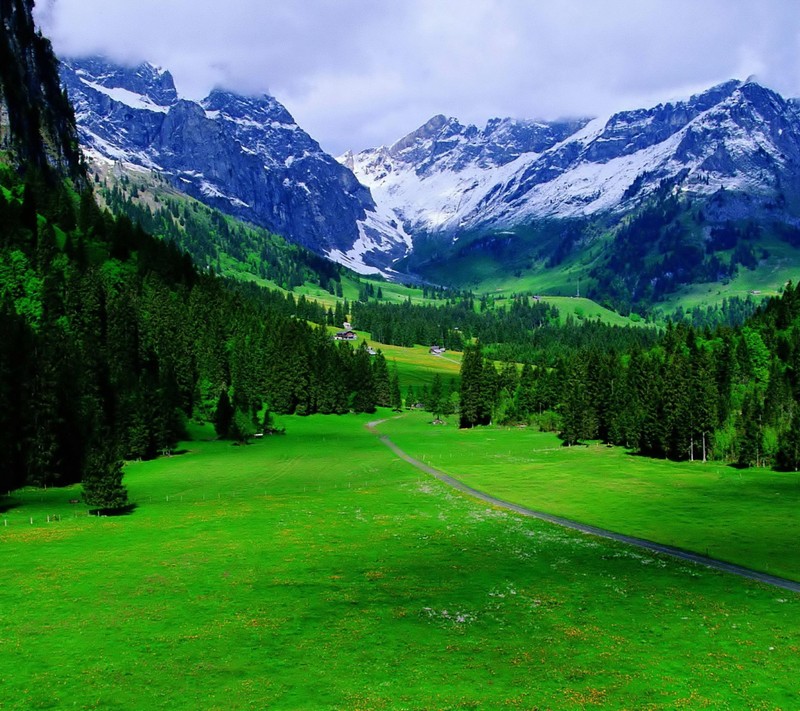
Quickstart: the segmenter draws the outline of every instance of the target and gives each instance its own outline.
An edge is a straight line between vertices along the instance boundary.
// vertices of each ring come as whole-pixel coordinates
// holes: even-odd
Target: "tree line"
[[[373,411],[376,405],[390,405],[390,378],[384,357],[332,341],[324,326],[312,327],[306,318],[324,324],[329,314],[315,303],[248,284],[234,284],[208,273],[198,272],[189,257],[172,244],[154,238],[124,216],[117,217],[99,208],[90,190],[78,191],[31,168],[24,181],[10,168],[0,174],[0,449],[4,453],[0,484],[5,491],[24,485],[49,486],[83,481],[85,489],[98,491],[94,501],[112,509],[127,501],[121,481],[120,460],[152,457],[175,446],[188,418],[216,421],[220,404],[228,400],[236,427],[222,425],[223,435],[243,437],[263,426],[267,412],[304,414]]]
[[[479,345],[468,348],[462,362],[459,423],[464,427],[488,424],[532,423],[556,432],[568,446],[592,439],[627,447],[645,455],[679,460],[716,459],[744,466],[770,466],[797,471],[800,465],[800,288],[788,283],[781,297],[772,299],[740,328],[721,327],[700,332],[684,322],[670,323],[652,346],[619,350],[592,344],[562,352],[552,364],[525,365],[521,371],[507,363],[500,370]]]
[[[373,340],[384,343],[410,347],[415,344],[443,346],[452,350],[463,350],[465,346],[475,341],[482,342],[484,355],[494,360],[547,365],[551,367],[567,352],[593,347],[626,351],[634,347],[649,348],[658,340],[657,329],[634,326],[611,326],[597,319],[577,319],[570,316],[561,324],[558,309],[555,305],[528,295],[516,295],[506,304],[497,304],[484,296],[478,302],[466,293],[458,303],[417,305],[408,300],[400,304],[380,303],[376,301],[352,303],[353,322],[359,329],[369,331]]]

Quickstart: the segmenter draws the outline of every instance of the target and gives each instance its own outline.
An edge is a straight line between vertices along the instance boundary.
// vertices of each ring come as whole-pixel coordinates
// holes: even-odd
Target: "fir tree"
[[[402,398],[396,364],[395,365],[390,380],[390,407],[396,412],[400,412],[402,409]]]
[[[129,506],[127,490],[122,481],[123,475],[122,462],[116,454],[114,444],[103,444],[90,452],[86,463],[82,482],[84,502],[93,510],[109,512],[118,511]]]
[[[219,437],[225,438],[230,435],[233,422],[234,410],[228,394],[227,389],[223,389],[220,393],[215,411],[214,421],[215,431]]]
[[[777,458],[778,464],[782,469],[796,472],[800,470],[800,406],[795,406],[794,414],[791,419],[789,429],[784,432],[780,439],[779,449]]]
[[[382,352],[378,350],[377,354],[372,357],[372,374],[374,383],[375,399],[375,404],[384,407],[388,407],[392,405],[391,382],[386,361]]]
[[[466,428],[488,424],[491,420],[491,411],[494,395],[493,390],[496,384],[496,377],[485,368],[480,343],[465,350],[461,368],[460,413],[459,427]]]

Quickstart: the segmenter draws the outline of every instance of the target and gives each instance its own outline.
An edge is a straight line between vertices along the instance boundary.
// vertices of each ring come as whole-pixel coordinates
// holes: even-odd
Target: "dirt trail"
[[[680,560],[691,562],[794,592],[800,592],[800,582],[775,576],[678,548],[639,538],[618,533],[525,507],[499,499],[475,489],[452,477],[414,458],[401,449],[388,437],[377,432],[375,428],[387,420],[369,422],[366,427],[379,436],[380,441],[399,457],[413,466],[447,484],[453,488],[494,506],[513,511],[522,515],[539,519],[588,534],[625,543],[640,548],[664,554]]]

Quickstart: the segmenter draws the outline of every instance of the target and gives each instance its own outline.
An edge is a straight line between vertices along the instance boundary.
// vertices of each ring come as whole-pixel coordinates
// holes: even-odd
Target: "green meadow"
[[[0,541],[4,570],[0,632],[0,708],[7,709],[582,709],[749,709],[798,708],[800,695],[796,670],[800,639],[799,596],[494,509],[448,489],[394,456],[364,425],[370,419],[393,416],[387,410],[377,416],[282,418],[288,433],[239,448],[223,442],[192,441],[181,455],[126,466],[126,481],[137,508],[129,516],[88,517],[75,489],[15,492],[0,519]],[[459,475],[472,456],[506,463],[510,446],[501,431],[485,430],[482,438],[427,425],[421,417],[389,421],[380,427],[418,456],[442,461],[455,444]],[[786,548],[797,540],[789,527],[783,529]],[[761,526],[755,503],[749,527]],[[560,467],[568,468],[569,454],[560,453]],[[664,486],[665,499],[680,490]],[[539,438],[540,450],[553,442]]]
[[[440,356],[430,355],[429,346],[416,345],[412,347],[407,347],[384,344],[370,338],[370,333],[356,330],[359,339],[353,344],[357,347],[363,340],[369,346],[382,352],[387,362],[391,374],[396,367],[403,392],[409,386],[418,387],[431,385],[436,374],[440,376],[444,382],[448,382],[459,379],[463,352],[449,351]],[[328,331],[333,335],[341,327],[328,327]]]
[[[555,435],[526,428],[479,428],[459,431],[455,417],[446,427],[431,427],[429,417],[409,415],[383,423],[379,429],[410,454],[477,489],[504,500],[585,523],[701,553],[783,577],[800,580],[800,549],[793,542],[800,539],[800,516],[796,505],[800,497],[800,474],[758,469],[741,470],[716,462],[676,462],[638,457],[619,447],[599,445],[564,447]]]

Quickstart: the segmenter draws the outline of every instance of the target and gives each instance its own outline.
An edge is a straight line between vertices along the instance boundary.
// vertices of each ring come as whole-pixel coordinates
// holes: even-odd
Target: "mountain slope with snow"
[[[121,162],[157,173],[183,192],[231,215],[263,227],[362,272],[378,272],[406,253],[410,241],[406,235],[379,217],[369,191],[357,181],[351,171],[322,150],[277,100],[270,96],[246,97],[217,89],[200,103],[179,98],[170,73],[147,64],[129,69],[95,58],[62,62],[62,78],[74,105],[82,143],[90,159]]]
[[[550,123],[493,119],[484,129],[459,124],[457,120],[439,116],[391,146],[346,154],[340,158],[371,191],[381,216],[397,220],[409,233],[442,233],[456,237],[459,232],[508,228],[542,219],[576,218],[608,212],[624,213],[655,192],[665,179],[687,194],[707,197],[720,189],[738,191],[771,199],[783,192],[797,193],[800,170],[800,116],[796,104],[751,81],[729,81],[685,101],[619,113],[605,119]]]

